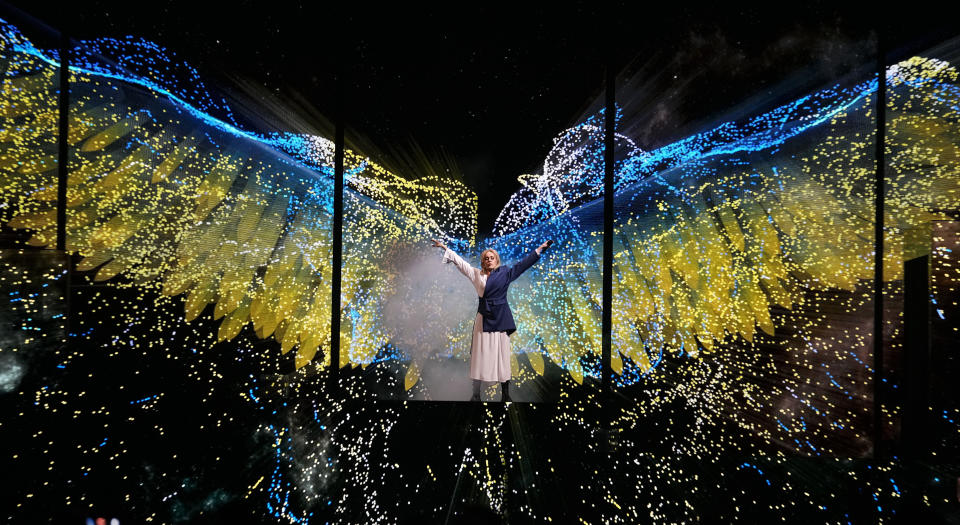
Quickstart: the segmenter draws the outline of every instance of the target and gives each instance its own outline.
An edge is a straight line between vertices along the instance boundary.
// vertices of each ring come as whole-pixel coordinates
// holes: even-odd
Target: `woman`
[[[473,395],[470,401],[480,401],[481,381],[501,382],[503,402],[510,401],[508,382],[511,377],[510,356],[511,352],[509,336],[517,330],[507,300],[508,285],[538,260],[541,253],[551,245],[553,241],[546,241],[513,267],[501,267],[499,255],[494,249],[486,249],[481,254],[481,268],[473,268],[464,260],[438,240],[433,239],[433,246],[444,249],[443,261],[454,263],[462,274],[469,279],[477,291],[479,303],[472,336],[470,376],[473,381]]]

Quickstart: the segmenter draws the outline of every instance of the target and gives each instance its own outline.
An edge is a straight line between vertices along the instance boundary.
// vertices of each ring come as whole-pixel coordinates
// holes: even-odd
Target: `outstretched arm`
[[[509,269],[509,281],[512,281],[516,279],[531,266],[538,261],[542,252],[548,248],[549,248],[553,241],[549,240],[542,244],[531,253],[515,265]]]
[[[438,240],[433,239],[433,246],[444,249],[443,260],[445,263],[453,262],[460,272],[469,279],[473,279],[473,269],[468,262],[465,261],[445,245]]]

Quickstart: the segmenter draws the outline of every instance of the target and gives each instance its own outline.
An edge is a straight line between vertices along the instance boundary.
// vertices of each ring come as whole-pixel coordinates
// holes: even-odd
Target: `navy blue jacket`
[[[516,327],[511,310],[507,302],[507,293],[509,284],[515,280],[532,265],[539,260],[540,256],[534,251],[512,267],[501,266],[491,272],[487,278],[483,297],[479,297],[478,313],[483,316],[482,331],[487,332],[505,331],[509,335],[516,331]]]

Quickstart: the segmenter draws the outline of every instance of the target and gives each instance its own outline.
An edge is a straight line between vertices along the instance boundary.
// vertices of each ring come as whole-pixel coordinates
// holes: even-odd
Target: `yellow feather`
[[[84,142],[80,149],[83,152],[89,152],[101,150],[112,144],[121,138],[131,133],[141,125],[141,114],[132,114],[109,126]]]
[[[197,189],[197,206],[194,214],[196,220],[202,220],[225,198],[230,187],[239,175],[239,171],[242,161],[229,155],[224,155],[207,175]]]
[[[290,323],[284,320],[278,320],[276,328],[273,334],[274,339],[278,342],[282,342],[283,338],[285,334],[286,328]]]
[[[744,235],[740,227],[733,210],[727,206],[721,206],[717,213],[718,213],[725,231],[733,246],[738,250],[743,252],[745,248],[745,240]]]
[[[200,283],[189,293],[185,302],[185,320],[189,322],[196,318],[214,298],[215,283],[209,282],[207,283]]]
[[[407,391],[411,389],[420,379],[420,368],[418,364],[412,361],[411,362],[405,374],[404,383],[404,390]]]
[[[89,238],[89,242],[91,247],[96,250],[116,248],[133,235],[145,222],[143,218],[139,216],[129,216],[117,215],[95,228]]]
[[[633,355],[634,362],[638,364],[642,371],[645,372],[651,369],[652,365],[649,360],[645,346],[642,340],[641,341]]]
[[[42,229],[50,227],[55,227],[57,223],[57,209],[52,209],[39,212],[27,213],[21,213],[13,217],[7,224],[10,228],[27,229]]]
[[[542,355],[538,352],[528,352],[524,355],[526,355],[527,359],[535,373],[541,376],[544,374],[545,367]]]
[[[621,375],[623,370],[623,364],[622,360],[620,356],[620,352],[615,349],[611,351],[611,368],[617,375]]]
[[[95,194],[104,194],[114,201],[131,192],[140,188],[141,184],[138,175],[148,170],[153,152],[148,146],[142,145],[129,154],[119,165],[93,184],[92,189]]]
[[[58,156],[55,154],[50,154],[36,157],[22,164],[17,171],[22,175],[35,175],[51,171],[57,168],[57,160]]]
[[[242,214],[239,218],[237,226],[237,231],[236,240],[241,243],[247,241],[254,230],[255,225],[259,222],[263,212],[267,207],[266,203],[257,201],[243,201],[244,204]]]
[[[221,324],[218,331],[218,341],[230,340],[237,336],[242,328],[249,319],[249,305],[245,304],[232,312],[227,316]]]
[[[37,74],[29,75],[13,78],[4,78],[0,99],[5,102],[0,107],[0,116],[7,118],[17,117],[35,111],[40,104],[54,105],[55,97],[44,96],[48,92],[53,91],[54,78],[53,70],[49,69]]]
[[[97,132],[103,129],[102,122],[107,119],[113,110],[108,103],[92,108],[79,109],[75,107],[71,108],[69,125],[68,130],[68,145],[73,146]]]
[[[568,372],[577,384],[582,385],[583,383],[583,371],[579,363],[575,363],[571,365],[573,366],[568,365]]]
[[[317,351],[319,344],[318,343],[312,343],[305,346],[301,345],[298,349],[295,356],[295,368],[300,369],[311,361],[312,361]]]
[[[291,349],[297,344],[299,343],[299,331],[297,328],[296,323],[294,323],[286,329],[281,342],[281,350],[283,354],[287,353]]]
[[[56,228],[49,228],[48,229],[36,231],[27,242],[28,245],[36,247],[46,247],[56,242]]]
[[[152,183],[164,182],[174,170],[182,164],[185,159],[196,151],[197,140],[193,136],[189,136],[174,147],[173,150],[157,167],[154,171],[151,180]]]
[[[349,354],[349,348],[351,347],[352,339],[351,331],[342,329],[340,335],[340,367],[342,368],[346,366],[350,363]]]
[[[165,275],[161,294],[168,296],[173,296],[178,295],[184,292],[197,281],[199,272],[199,265],[196,260],[187,265],[182,265]]]
[[[234,267],[224,273],[220,281],[219,294],[219,299],[216,308],[216,316],[218,317],[227,313],[231,312],[240,306],[247,298],[247,294],[252,276],[252,270],[248,268],[238,267]]]
[[[108,251],[100,251],[84,258],[78,262],[75,268],[78,271],[89,271],[99,266],[113,258],[112,252]]]
[[[263,333],[262,337],[264,338],[268,337],[273,334],[277,327],[277,321],[276,317],[273,312],[268,310],[261,313],[262,333]]]
[[[94,281],[98,282],[108,280],[127,268],[130,264],[130,260],[126,259],[115,258],[100,268],[94,278]]]

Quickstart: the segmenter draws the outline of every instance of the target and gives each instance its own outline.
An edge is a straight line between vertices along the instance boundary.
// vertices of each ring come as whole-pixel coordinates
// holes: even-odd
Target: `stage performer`
[[[473,268],[464,260],[438,240],[433,240],[433,246],[444,249],[443,261],[454,263],[460,272],[469,279],[476,289],[479,301],[478,310],[472,334],[470,377],[473,381],[473,395],[470,401],[480,401],[480,392],[482,381],[501,383],[503,402],[511,401],[509,394],[509,381],[511,377],[510,355],[511,351],[509,336],[517,330],[507,300],[508,285],[540,259],[540,254],[551,245],[552,241],[545,242],[512,267],[501,267],[499,254],[494,249],[486,249],[481,254],[481,268]]]

